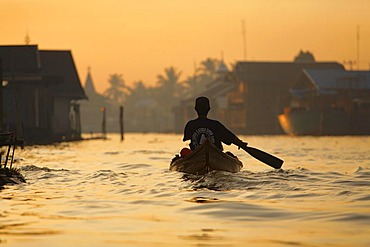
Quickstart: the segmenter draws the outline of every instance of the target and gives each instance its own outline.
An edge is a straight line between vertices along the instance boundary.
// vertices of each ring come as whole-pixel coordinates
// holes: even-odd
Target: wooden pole
[[[242,20],[242,30],[243,46],[243,57],[244,61],[247,61],[247,48],[246,33],[245,20]]]
[[[106,138],[106,108],[104,107],[101,108],[102,114],[103,115],[102,118],[103,118],[102,121],[102,132],[103,138]]]
[[[80,105],[78,103],[74,103],[75,120],[76,122],[76,130],[79,140],[81,137],[81,122]]]
[[[124,139],[124,126],[123,122],[124,116],[124,110],[123,106],[120,106],[120,118],[119,116],[120,121],[120,125],[121,141],[125,140]]]

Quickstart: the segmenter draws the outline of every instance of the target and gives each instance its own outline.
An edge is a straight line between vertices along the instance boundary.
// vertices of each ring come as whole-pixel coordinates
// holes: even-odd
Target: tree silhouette
[[[146,87],[144,83],[141,81],[137,81],[133,83],[133,87],[129,89],[131,93],[126,97],[126,105],[131,106],[129,107],[134,108],[138,106],[138,105],[142,106],[144,104],[141,102],[147,102],[149,98],[153,98],[153,94],[151,89],[150,91],[150,88]]]
[[[130,91],[130,88],[126,85],[124,80],[122,74],[118,74],[117,73],[110,75],[110,76],[108,81],[110,85],[110,86],[104,93],[105,96],[115,103],[123,103],[123,102]]]
[[[180,114],[175,110],[180,104],[181,100],[198,96],[204,92],[217,78],[217,70],[220,64],[220,60],[208,58],[200,63],[195,70],[193,75],[187,77],[183,82],[181,79],[182,72],[176,68],[172,66],[165,68],[162,74],[157,75],[156,85],[152,87],[148,87],[141,81],[134,82],[132,87],[127,86],[121,74],[114,74],[110,75],[109,80],[110,87],[103,94],[111,100],[112,109],[111,112],[115,112],[117,104],[124,104],[125,110],[125,123],[128,131],[161,132],[170,132],[174,130],[175,123],[174,118],[175,114]]]
[[[155,91],[157,100],[160,106],[158,114],[161,115],[162,122],[160,127],[161,131],[170,131],[174,129],[174,114],[173,110],[175,106],[176,106],[180,103],[180,99],[184,98],[184,93],[185,91],[181,81],[180,82],[181,71],[178,71],[175,67],[170,67],[165,69],[164,75],[157,75],[157,87]]]
[[[185,85],[186,94],[185,92],[186,97],[192,97],[198,95],[200,92],[201,88],[199,84],[200,79],[198,75],[194,74],[195,75],[190,76],[189,75],[185,81]]]
[[[216,79],[217,75],[217,70],[220,63],[220,61],[216,59],[207,58],[207,59],[201,62],[199,67],[196,68],[194,75],[190,76],[189,75],[185,81],[186,89],[186,97],[195,97],[197,96],[207,89],[208,86]]]
[[[177,71],[177,69],[173,67],[170,67],[165,69],[165,74],[163,75],[158,75],[157,78],[157,83],[158,87],[162,89],[161,91],[162,91],[163,96],[168,96],[167,100],[171,100],[172,101],[177,98],[179,98],[183,95],[183,91],[184,87],[181,82],[180,77],[182,73],[181,71]]]
[[[201,75],[206,76],[210,78],[215,79],[215,77],[217,73],[217,69],[220,62],[216,59],[207,58],[207,59],[201,62],[201,65],[199,69]]]
[[[136,81],[132,87],[130,95],[127,96],[126,103],[126,110],[128,118],[126,119],[127,127],[133,131],[142,131],[147,132],[149,131],[153,132],[158,131],[159,127],[157,115],[158,107],[157,101],[154,99],[154,95],[153,93],[154,89],[150,87],[146,87],[142,81]]]

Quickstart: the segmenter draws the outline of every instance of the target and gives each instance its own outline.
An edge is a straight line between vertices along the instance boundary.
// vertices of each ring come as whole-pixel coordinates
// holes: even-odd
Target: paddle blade
[[[247,146],[241,148],[243,149],[250,154],[250,155],[264,163],[276,169],[280,169],[284,161],[274,156],[256,148],[255,148]]]

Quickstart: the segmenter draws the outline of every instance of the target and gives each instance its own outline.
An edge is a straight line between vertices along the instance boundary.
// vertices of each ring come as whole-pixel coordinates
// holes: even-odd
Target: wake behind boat
[[[213,170],[226,171],[235,173],[240,171],[243,166],[242,162],[235,156],[228,154],[223,152],[212,143],[208,140],[207,140],[194,151],[188,155],[184,157],[175,157],[172,161],[170,165],[170,171],[177,171],[194,174],[205,174]]]

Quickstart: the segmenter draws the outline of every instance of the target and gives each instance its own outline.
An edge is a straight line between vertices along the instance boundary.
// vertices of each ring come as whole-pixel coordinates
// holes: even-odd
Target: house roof
[[[40,80],[41,78],[40,72],[41,66],[39,54],[37,45],[7,45],[3,46],[0,46],[0,57],[2,60],[2,67],[4,79],[9,80],[20,80],[24,81],[29,80]]]
[[[317,62],[305,63],[283,62],[238,62],[235,67],[235,74],[238,79],[251,84],[265,86],[275,86],[279,87],[284,90],[292,86],[299,76],[303,69],[313,68],[324,69],[340,69],[344,70],[344,66],[336,62]]]
[[[309,78],[310,82],[318,89],[363,89],[370,90],[370,71],[356,71],[334,70],[335,69],[329,70],[307,69],[303,71],[308,78]]]
[[[67,50],[40,50],[40,56],[42,64],[42,70],[41,70],[43,77],[48,78],[59,78],[59,83],[51,84],[52,90],[55,96],[67,97],[73,99],[85,99],[87,98],[83,89],[81,85],[80,81],[73,59],[71,51]]]

